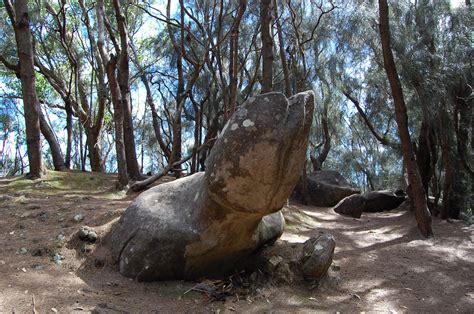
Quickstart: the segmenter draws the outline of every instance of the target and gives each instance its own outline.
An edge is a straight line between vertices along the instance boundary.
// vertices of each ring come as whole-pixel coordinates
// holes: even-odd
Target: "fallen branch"
[[[189,155],[186,157],[180,160],[167,165],[161,172],[150,177],[144,180],[136,182],[130,186],[130,190],[137,192],[145,190],[152,184],[167,174],[169,171],[191,159],[193,156],[209,146],[216,138],[212,138],[205,143],[200,146]]]

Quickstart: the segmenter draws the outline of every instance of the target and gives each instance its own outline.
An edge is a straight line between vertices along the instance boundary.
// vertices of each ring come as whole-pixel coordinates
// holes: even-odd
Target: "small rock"
[[[40,212],[37,216],[39,220],[44,222],[45,221],[49,218],[49,214],[45,211],[41,211],[43,212]]]
[[[335,241],[332,235],[324,233],[320,233],[319,235],[311,238],[304,243],[302,251],[303,255],[300,261],[301,262],[303,274],[306,279],[320,279],[325,275],[332,262],[335,246]]]
[[[272,256],[267,262],[264,267],[264,271],[269,274],[273,273],[276,268],[283,260],[284,259],[280,256]]]
[[[20,223],[20,224],[17,225],[17,228],[21,229],[25,229],[27,227],[25,225]]]
[[[59,234],[56,238],[57,241],[65,241],[66,238],[65,235],[61,234]]]
[[[62,222],[66,219],[63,217],[61,217],[57,219],[57,222]]]
[[[38,248],[32,251],[32,256],[41,256],[43,255],[45,250],[41,248]]]
[[[85,214],[79,213],[73,216],[73,220],[76,222],[80,222],[84,220],[85,216],[83,215]]]
[[[41,206],[39,205],[27,205],[29,206],[25,206],[26,211],[27,210],[30,210],[41,209]]]
[[[42,270],[46,267],[45,266],[44,264],[34,263],[36,264],[31,265],[31,268],[37,270]]]
[[[54,263],[60,266],[61,264],[62,266],[63,261],[65,258],[65,257],[58,253],[55,253],[53,257],[53,259]]]
[[[88,226],[81,226],[81,227],[78,232],[78,237],[83,241],[94,243],[96,242],[98,237],[96,231],[92,228]]]
[[[18,253],[22,255],[24,255],[28,253],[28,250],[25,248],[23,247],[19,249]]]

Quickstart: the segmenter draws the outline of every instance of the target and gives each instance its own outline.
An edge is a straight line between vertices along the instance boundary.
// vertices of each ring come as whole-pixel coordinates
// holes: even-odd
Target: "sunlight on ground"
[[[73,171],[63,172],[53,171],[49,170],[47,174],[40,179],[30,180],[23,176],[9,177],[0,179],[0,188],[4,189],[6,193],[28,193],[39,196],[50,195],[57,195],[64,194],[65,197],[69,197],[99,194],[104,198],[115,199],[123,198],[125,196],[124,192],[115,192],[116,175],[112,174],[104,174]]]

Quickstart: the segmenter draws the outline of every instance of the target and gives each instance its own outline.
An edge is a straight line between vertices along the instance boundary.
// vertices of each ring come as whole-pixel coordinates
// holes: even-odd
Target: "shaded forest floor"
[[[0,179],[0,313],[32,313],[33,305],[39,313],[57,312],[64,313],[79,312],[111,313],[186,312],[269,312],[273,313],[327,311],[357,312],[361,311],[432,312],[471,312],[474,308],[474,228],[461,221],[445,221],[434,218],[435,239],[420,240],[412,213],[403,211],[366,214],[359,220],[339,216],[329,208],[319,208],[293,204],[284,208],[288,228],[280,241],[302,242],[321,229],[330,233],[336,238],[336,250],[333,264],[326,278],[317,283],[273,284],[269,282],[259,285],[247,293],[227,296],[224,301],[209,302],[207,294],[191,289],[197,286],[195,282],[174,281],[150,283],[139,283],[121,276],[109,264],[101,265],[101,260],[94,259],[94,246],[84,247],[73,235],[81,225],[88,225],[103,233],[124,211],[133,197],[114,192],[114,176],[102,174],[49,172],[44,180],[29,181],[19,177]]]

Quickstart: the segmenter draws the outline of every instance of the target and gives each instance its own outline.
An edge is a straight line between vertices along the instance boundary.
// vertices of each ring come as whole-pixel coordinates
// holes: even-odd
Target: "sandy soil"
[[[192,289],[197,282],[172,281],[151,283],[142,283],[129,280],[116,272],[113,266],[94,261],[94,246],[88,247],[92,252],[83,253],[84,248],[74,235],[81,225],[93,226],[100,232],[120,216],[132,199],[122,194],[113,193],[113,177],[105,175],[73,174],[81,178],[57,177],[31,182],[17,178],[0,179],[0,313],[31,313],[34,309],[39,313],[57,312],[64,313],[141,313],[164,312],[215,313],[243,312],[274,313],[328,311],[361,312],[434,312],[445,313],[474,311],[474,230],[461,221],[445,221],[434,219],[435,239],[420,240],[412,213],[403,211],[367,214],[359,220],[339,216],[330,209],[295,205],[285,207],[288,228],[280,241],[303,242],[313,234],[321,230],[331,233],[336,238],[336,250],[333,264],[326,278],[317,283],[285,285],[262,284],[248,293],[228,296],[224,301],[211,302],[207,294]],[[61,265],[55,264],[51,258],[56,253],[65,257]],[[84,215],[84,221],[77,222],[72,219],[78,212]]]

